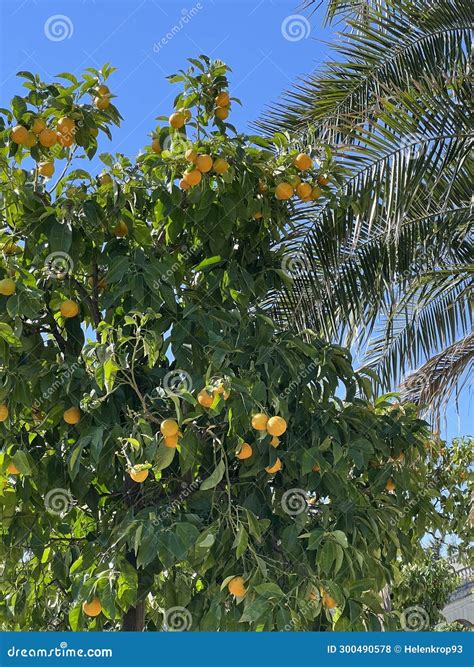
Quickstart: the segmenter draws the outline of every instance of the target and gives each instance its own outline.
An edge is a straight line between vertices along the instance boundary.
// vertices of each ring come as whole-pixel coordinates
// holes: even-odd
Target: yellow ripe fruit
[[[229,105],[230,103],[230,97],[228,93],[226,92],[220,92],[215,98],[215,103],[217,107],[225,107]]]
[[[279,436],[286,432],[287,426],[287,422],[283,418],[278,416],[274,416],[268,420],[266,428],[268,433],[273,436]]]
[[[162,152],[162,150],[160,142],[158,138],[154,138],[152,141],[151,145],[152,151],[158,154]]]
[[[73,133],[75,129],[75,122],[73,118],[67,117],[63,117],[58,120],[57,127],[58,131],[64,135]]]
[[[276,448],[277,447],[279,446],[280,442],[279,438],[275,436],[273,437],[272,437],[270,441],[270,445]]]
[[[247,459],[251,457],[253,453],[253,451],[252,447],[248,443],[244,443],[239,451],[236,455],[236,458],[243,460]]]
[[[20,470],[16,467],[14,463],[10,463],[7,467],[6,470],[7,474],[12,475],[16,475],[20,474]]]
[[[197,400],[200,405],[206,408],[210,407],[212,405],[213,401],[213,397],[208,394],[206,390],[203,389],[198,393]]]
[[[72,146],[74,142],[74,138],[73,134],[64,134],[64,135],[59,132],[57,132],[57,140],[60,145],[64,147],[68,147]]]
[[[81,417],[81,410],[76,407],[72,407],[64,411],[63,415],[63,419],[67,424],[74,425],[80,421]]]
[[[40,162],[38,165],[38,173],[43,176],[46,177],[51,177],[54,173],[55,169],[53,161],[43,161],[45,162]]]
[[[289,199],[293,196],[294,192],[293,186],[287,182],[281,182],[276,186],[275,193],[275,197],[280,200],[285,200]]]
[[[56,132],[50,129],[46,128],[40,132],[39,137],[39,141],[42,146],[47,148],[51,148],[53,146],[57,143],[57,137]]]
[[[3,404],[0,404],[0,422],[4,422],[8,418],[9,412],[7,405]]]
[[[252,416],[251,423],[252,427],[256,430],[261,431],[265,431],[267,426],[268,420],[268,416],[263,413],[258,413]]]
[[[63,317],[67,319],[72,318],[77,316],[79,312],[79,305],[74,301],[70,299],[66,299],[68,300],[63,301],[60,307],[60,312]]]
[[[215,117],[216,117],[221,120],[226,120],[229,115],[229,111],[228,107],[223,106],[219,106],[215,111]]]
[[[95,107],[99,110],[106,110],[110,105],[110,98],[106,95],[102,96],[99,96],[95,97],[93,103]]]
[[[253,217],[255,220],[262,219],[263,217],[263,213],[260,211],[258,211],[254,213]]]
[[[312,166],[312,160],[309,155],[303,153],[299,153],[301,154],[298,154],[294,161],[294,164],[299,170],[304,171],[310,169]]]
[[[299,197],[304,200],[304,199],[308,199],[311,195],[312,191],[312,186],[308,183],[300,183],[296,188],[296,192]]]
[[[272,474],[276,473],[282,469],[282,464],[281,459],[277,458],[275,463],[271,466],[266,467],[265,469],[267,473]]]
[[[26,143],[28,136],[28,132],[27,128],[21,125],[16,125],[11,131],[10,137],[13,142],[21,145]]]
[[[103,97],[108,95],[110,94],[110,90],[107,85],[103,84],[100,84],[96,89],[97,94],[99,97]]]
[[[176,448],[178,443],[179,436],[178,433],[172,436],[164,437],[164,445],[169,448]]]
[[[36,145],[37,141],[37,138],[35,134],[31,131],[29,132],[28,133],[27,138],[24,143],[25,147],[30,148],[31,148]]]
[[[173,419],[165,419],[160,425],[160,430],[161,434],[165,437],[169,437],[177,435],[179,430],[179,426],[177,422]]]
[[[173,112],[169,117],[169,123],[172,128],[177,129],[183,127],[186,121],[185,115],[181,112]]]
[[[395,484],[394,480],[390,478],[387,482],[385,488],[387,491],[392,492],[394,491],[396,487]]]
[[[184,173],[183,178],[184,181],[190,186],[194,186],[200,183],[202,178],[202,176],[201,172],[197,169],[192,170]]]
[[[91,602],[84,602],[82,606],[83,611],[87,616],[94,617],[98,616],[101,613],[102,609],[101,603],[99,598],[95,597]]]
[[[7,278],[0,280],[0,295],[6,296],[10,296],[15,293],[16,289],[16,285],[15,281],[10,278]]]
[[[192,118],[192,114],[190,110],[185,108],[186,107],[180,107],[178,110],[178,112],[182,113],[186,122],[187,122]]]
[[[230,593],[236,597],[244,597],[247,591],[245,587],[245,581],[243,577],[239,576],[230,580],[228,584],[228,589]]]
[[[318,183],[322,186],[326,186],[329,184],[330,180],[327,174],[320,174],[317,179]]]
[[[322,602],[323,606],[329,609],[333,609],[333,608],[337,607],[337,601],[333,598],[326,592],[322,592]]]
[[[98,176],[99,184],[102,185],[107,185],[112,184],[112,177],[107,173],[103,173]]]
[[[133,468],[129,470],[129,474],[132,480],[138,483],[140,483],[144,482],[149,475],[149,469],[139,470],[135,468],[137,467],[133,467]]]
[[[217,158],[215,161],[213,166],[214,172],[220,175],[228,171],[230,165],[229,164],[224,158]]]
[[[213,161],[211,156],[206,154],[202,154],[197,156],[195,163],[196,168],[202,173],[206,173],[211,170],[213,165]]]
[[[191,186],[183,179],[181,179],[179,183],[179,185],[180,189],[185,190],[191,189],[190,188]]]
[[[46,125],[45,121],[41,118],[35,118],[35,119],[31,128],[32,132],[37,135],[41,133],[46,127]]]
[[[185,159],[190,162],[194,164],[198,156],[197,152],[193,149],[187,149],[185,153]]]
[[[320,466],[316,464],[312,466],[312,471],[316,473],[320,472]]]
[[[118,238],[122,238],[128,236],[129,232],[128,226],[127,225],[123,220],[119,220],[116,225],[113,231],[114,235]]]

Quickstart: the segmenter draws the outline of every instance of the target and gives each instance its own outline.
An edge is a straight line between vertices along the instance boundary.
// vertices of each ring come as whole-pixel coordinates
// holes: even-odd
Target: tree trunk
[[[131,607],[123,616],[122,631],[129,631],[140,632],[144,630],[145,624],[145,604],[144,600],[140,601],[140,576],[137,569],[136,554],[132,551],[128,551],[125,555],[126,560],[137,570],[138,584],[137,589],[139,596],[135,607]],[[125,498],[127,506],[133,506],[136,498],[134,492],[134,483],[127,474],[124,481]]]

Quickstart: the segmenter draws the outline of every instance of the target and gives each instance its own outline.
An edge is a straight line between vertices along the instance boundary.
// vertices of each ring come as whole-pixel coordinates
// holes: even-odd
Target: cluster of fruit
[[[258,413],[252,416],[251,424],[254,429],[261,432],[266,431],[267,434],[272,436],[270,443],[272,447],[278,447],[280,443],[279,436],[283,435],[287,428],[287,423],[285,419],[279,416],[274,416],[269,418],[265,413]],[[253,454],[252,446],[248,443],[243,443],[236,456],[241,460],[249,459]],[[280,458],[277,458],[274,464],[265,468],[266,472],[273,475],[282,469],[282,463]]]
[[[283,180],[278,183],[275,188],[275,197],[280,200],[288,200],[296,194],[300,200],[305,202],[318,200],[322,193],[321,186],[326,186],[330,183],[327,174],[319,174],[316,182],[311,180],[303,181],[299,175],[295,174],[289,176],[287,180]],[[293,159],[293,166],[302,174],[313,169],[313,161],[310,156],[305,153],[300,153]],[[260,191],[264,191],[265,186],[263,185]]]
[[[202,175],[207,173],[212,170],[216,175],[220,175],[228,171],[229,167],[229,163],[224,158],[219,157],[214,160],[209,154],[198,154],[196,150],[192,149],[188,149],[185,153],[185,159],[193,165],[184,172],[182,179],[180,180],[179,187],[184,190],[188,190],[189,188],[199,184],[202,179]]]

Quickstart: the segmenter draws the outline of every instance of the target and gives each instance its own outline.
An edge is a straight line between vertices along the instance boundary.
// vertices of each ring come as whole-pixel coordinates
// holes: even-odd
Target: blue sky
[[[20,92],[21,81],[14,76],[18,70],[29,70],[51,80],[58,72],[71,71],[78,75],[87,67],[99,67],[107,61],[119,69],[110,80],[110,88],[117,97],[115,102],[124,118],[122,126],[115,130],[112,143],[103,138],[102,151],[122,152],[133,157],[149,140],[148,136],[156,126],[155,117],[170,114],[176,89],[164,77],[186,66],[186,58],[204,54],[224,60],[233,70],[230,79],[231,94],[240,98],[243,106],[233,105],[231,121],[243,131],[300,76],[318,66],[328,54],[328,43],[336,28],[323,28],[323,13],[320,9],[308,23],[307,14],[302,15],[298,0],[149,0],[0,0],[0,14],[2,29],[0,51],[0,70],[1,106],[5,106],[12,95]],[[472,432],[468,412],[471,404],[465,391],[457,413],[453,402],[449,409],[441,431],[449,437]],[[101,164],[97,161],[91,167],[100,170]]]

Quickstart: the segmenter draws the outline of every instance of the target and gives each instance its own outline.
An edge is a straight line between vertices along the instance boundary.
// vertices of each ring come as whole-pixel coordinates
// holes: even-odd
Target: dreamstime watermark
[[[74,504],[74,500],[71,493],[68,489],[60,488],[54,488],[47,492],[44,501],[45,507],[48,513],[54,515],[62,517],[66,515],[72,508]]]
[[[174,276],[175,272],[197,252],[199,248],[195,247],[193,248],[182,244],[181,248],[182,256],[180,261],[175,261],[161,276],[158,280],[153,281],[152,288],[159,291],[162,282],[168,283]]]
[[[63,41],[71,38],[74,32],[74,27],[72,21],[68,16],[60,14],[50,16],[45,22],[44,27],[44,34],[50,41],[57,42]]]
[[[192,379],[189,373],[181,369],[177,369],[168,372],[163,379],[163,389],[167,392],[175,394],[179,393],[183,391],[191,392],[193,388],[193,384]]]
[[[190,630],[192,623],[192,617],[190,612],[184,607],[177,606],[165,610],[164,617],[164,625],[163,630],[171,632],[181,632]]]
[[[60,251],[56,251],[49,254],[45,259],[44,270],[48,277],[55,279],[61,280],[72,273],[74,267],[74,263],[71,257],[68,253]]]
[[[42,404],[46,400],[50,399],[53,394],[62,387],[67,380],[69,380],[74,373],[79,367],[79,363],[76,362],[59,374],[51,385],[42,393],[40,397],[35,399],[32,405],[33,409],[38,409]]]
[[[311,27],[309,21],[303,15],[297,14],[286,16],[281,25],[281,32],[283,36],[287,41],[294,42],[300,41],[308,38],[311,32]]]
[[[173,39],[203,8],[202,2],[197,2],[190,10],[184,9],[181,10],[181,16],[178,22],[162,37],[153,45],[153,50],[156,54]]]
[[[180,134],[170,134],[164,139],[162,149],[167,151],[171,153],[176,156],[181,156],[185,154],[185,152],[193,147],[193,143],[187,138]]]
[[[293,253],[289,253],[284,255],[281,262],[281,268],[290,278],[301,273],[309,270],[310,265],[308,257],[304,253],[298,252]]]
[[[302,488],[293,488],[284,492],[281,501],[282,508],[285,513],[291,516],[296,516],[306,511],[308,507],[307,500],[307,494]]]
[[[13,645],[8,648],[7,653],[8,657],[16,658],[21,657],[29,657],[38,658],[51,657],[66,658],[70,657],[91,658],[111,658],[113,654],[112,649],[108,648],[90,648],[86,649],[78,648],[68,648],[67,642],[61,642],[58,647],[50,648],[17,648]]]
[[[184,487],[177,498],[173,499],[171,503],[163,509],[160,512],[156,518],[151,521],[154,526],[158,526],[171,515],[179,510],[182,504],[186,498],[199,488],[200,484],[200,480],[194,480],[190,485],[184,484]]]
[[[301,382],[307,378],[317,367],[317,363],[315,361],[311,361],[308,365],[300,364],[298,378],[291,381],[279,395],[279,398],[286,398],[292,394],[301,384]]]
[[[401,617],[401,626],[405,631],[418,632],[427,630],[430,624],[429,615],[425,609],[419,606],[413,606],[403,610]]]

